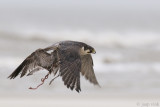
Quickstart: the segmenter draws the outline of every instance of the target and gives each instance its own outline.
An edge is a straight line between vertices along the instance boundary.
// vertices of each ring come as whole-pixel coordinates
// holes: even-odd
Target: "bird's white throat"
[[[85,50],[84,51],[84,47],[82,47],[80,51],[80,54],[83,55],[89,54],[90,50],[89,49]]]

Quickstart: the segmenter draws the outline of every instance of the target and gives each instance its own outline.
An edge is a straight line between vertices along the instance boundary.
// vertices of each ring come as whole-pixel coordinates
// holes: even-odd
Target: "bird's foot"
[[[44,84],[45,80],[48,79],[49,73],[45,76],[45,77],[41,79],[41,82],[43,83],[40,84],[35,88],[30,87],[29,89],[35,90],[39,88],[40,86]]]

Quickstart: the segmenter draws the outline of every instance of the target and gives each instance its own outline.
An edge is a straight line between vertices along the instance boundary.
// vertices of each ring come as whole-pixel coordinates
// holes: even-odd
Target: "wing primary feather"
[[[69,71],[67,67],[67,70],[64,71],[63,76],[61,73],[62,77],[62,79],[65,83],[65,79],[67,78],[67,75],[71,73],[70,69]]]
[[[67,85],[68,82],[72,73],[71,71],[66,75],[66,79],[65,77],[64,80],[65,85]]]
[[[24,68],[22,73],[21,74],[20,78],[21,78],[26,74],[29,67],[27,64]]]
[[[73,79],[74,77],[75,76],[71,75],[68,81],[67,86],[68,87],[70,87]]]
[[[8,78],[13,79],[18,76],[24,67],[25,65],[25,61],[23,61],[16,69]]]
[[[76,84],[76,89],[75,90],[79,93],[81,91],[80,84],[80,78],[76,78],[76,82],[75,86]]]
[[[88,80],[95,85],[96,85],[100,86],[96,78],[93,67],[93,61],[91,55],[83,55],[85,56],[81,56],[82,63],[81,70],[82,75]]]
[[[68,68],[68,67],[61,66],[60,68],[61,74],[60,75],[62,76],[66,74],[68,72],[66,72]]]
[[[70,89],[73,90],[75,86],[76,79],[75,75],[74,77],[71,84]]]

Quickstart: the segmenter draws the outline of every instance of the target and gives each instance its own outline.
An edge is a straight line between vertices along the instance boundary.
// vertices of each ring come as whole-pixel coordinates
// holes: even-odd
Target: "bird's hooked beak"
[[[92,51],[93,54],[96,54],[96,52],[94,48]]]

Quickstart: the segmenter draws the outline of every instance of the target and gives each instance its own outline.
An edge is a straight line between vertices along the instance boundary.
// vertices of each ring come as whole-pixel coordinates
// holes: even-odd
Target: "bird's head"
[[[83,55],[89,54],[93,54],[91,53],[95,54],[96,52],[94,48],[88,45],[84,45],[83,47],[82,45],[81,52]]]

